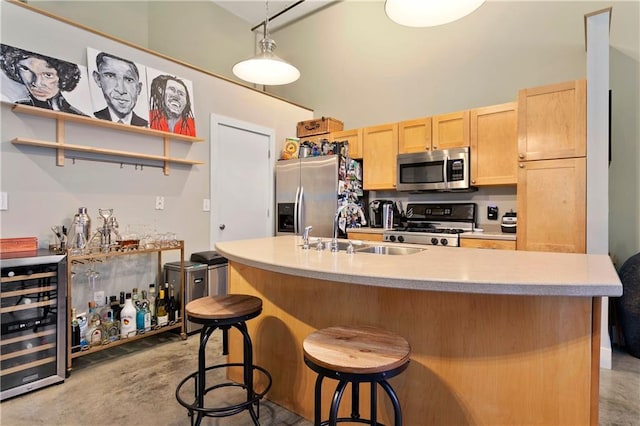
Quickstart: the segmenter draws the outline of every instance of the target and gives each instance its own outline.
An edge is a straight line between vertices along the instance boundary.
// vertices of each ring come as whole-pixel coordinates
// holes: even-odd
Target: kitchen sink
[[[421,248],[410,247],[406,247],[384,246],[379,245],[377,246],[368,246],[361,248],[357,248],[354,250],[358,253],[368,253],[386,255],[407,255],[417,253],[425,250]]]
[[[350,243],[353,245],[354,250],[358,250],[364,248],[369,247],[369,245],[365,244],[361,241],[338,240],[338,251],[346,251]],[[331,240],[322,240],[324,246],[324,250],[330,250],[331,246]],[[309,245],[309,249],[315,249],[317,245],[317,240],[310,240]],[[298,245],[301,247],[303,245]]]

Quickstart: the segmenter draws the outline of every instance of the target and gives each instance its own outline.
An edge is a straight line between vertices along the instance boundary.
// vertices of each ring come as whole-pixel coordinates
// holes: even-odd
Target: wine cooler
[[[53,255],[44,249],[27,257],[17,257],[7,258],[5,253],[0,261],[0,310],[1,314],[0,401],[46,386],[65,381],[66,335],[66,261],[64,255]],[[12,256],[20,255],[14,252]]]

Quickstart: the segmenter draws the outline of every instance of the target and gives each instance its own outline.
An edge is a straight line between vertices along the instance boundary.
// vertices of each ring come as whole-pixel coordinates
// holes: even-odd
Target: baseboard
[[[600,349],[600,368],[608,369],[612,369],[612,351],[611,347],[607,347],[601,346]]]

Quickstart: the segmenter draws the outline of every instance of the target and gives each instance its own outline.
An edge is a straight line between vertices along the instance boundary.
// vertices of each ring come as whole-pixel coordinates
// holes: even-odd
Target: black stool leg
[[[386,392],[390,399],[392,403],[394,409],[395,425],[398,426],[402,426],[402,413],[400,408],[400,404],[397,395],[393,389],[385,379],[379,382],[380,384]]]
[[[250,402],[254,400],[253,371],[252,342],[247,329],[246,323],[242,322],[234,324],[234,327],[238,329],[242,333],[244,342],[243,347],[243,371],[244,383],[246,387],[247,398],[247,402]],[[255,425],[259,426],[258,416],[254,410],[253,405],[249,405],[248,410]],[[259,413],[259,401],[256,401],[258,408]]]
[[[322,374],[318,374],[316,379],[314,397],[314,426],[321,426],[321,396],[322,382],[324,377]]]
[[[370,405],[371,415],[370,419],[371,421],[370,425],[377,425],[377,383],[375,382],[370,382],[371,389],[370,396]]]
[[[335,426],[337,425],[339,405],[344,392],[348,383],[347,381],[341,380],[338,384],[334,393],[330,409],[330,415],[328,424],[331,426]]]
[[[206,347],[209,337],[217,327],[215,326],[204,326],[201,331],[200,336],[200,343],[198,355],[198,373],[196,381],[197,391],[196,389],[197,406],[200,408],[204,407],[204,397],[206,385],[205,377],[206,373]],[[203,417],[203,412],[198,412],[197,418],[194,425],[199,426]],[[192,418],[192,424],[193,422],[193,416]]]
[[[353,382],[351,383],[352,393],[352,407],[351,418],[354,419],[358,419],[360,418],[359,409],[359,382]]]

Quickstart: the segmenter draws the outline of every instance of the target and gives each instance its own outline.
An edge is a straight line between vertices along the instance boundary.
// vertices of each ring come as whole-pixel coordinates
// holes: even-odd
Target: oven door
[[[447,159],[445,151],[434,151],[428,152],[401,154],[397,155],[397,191],[414,191],[447,190],[447,177],[445,171],[447,167]]]

